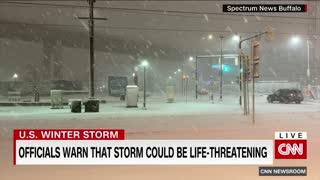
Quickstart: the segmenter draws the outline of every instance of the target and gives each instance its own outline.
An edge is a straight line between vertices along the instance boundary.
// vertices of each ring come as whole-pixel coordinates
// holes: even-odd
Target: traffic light
[[[231,67],[228,65],[222,65],[222,71],[225,72],[230,72],[231,71]]]
[[[274,34],[271,27],[269,27],[271,26],[267,27],[267,39],[268,41],[272,41],[274,37]]]
[[[225,72],[230,72],[231,71],[231,67],[228,65],[223,64],[222,67],[222,71]],[[217,64],[213,64],[212,67],[214,69],[216,69],[220,70],[220,66]]]
[[[273,39],[273,33],[274,32],[271,31],[267,32],[267,39],[268,41],[272,41]]]
[[[250,59],[248,55],[246,55],[244,61],[244,65],[245,71],[244,76],[244,80],[250,80],[251,76],[250,77],[251,72],[250,63],[251,63]]]
[[[213,64],[212,67],[214,69],[218,69],[219,67],[219,65],[217,64]]]

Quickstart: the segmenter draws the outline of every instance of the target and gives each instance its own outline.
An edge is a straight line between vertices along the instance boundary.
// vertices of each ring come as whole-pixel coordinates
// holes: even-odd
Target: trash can
[[[85,112],[99,112],[99,99],[97,99],[91,98],[93,99],[89,99],[84,103],[85,107]]]
[[[81,113],[81,107],[82,109],[81,104],[81,100],[72,100],[71,103],[71,112],[76,113]]]
[[[125,94],[121,94],[120,97],[120,101],[125,101],[125,97],[126,95]]]
[[[128,85],[126,88],[126,103],[128,108],[131,107],[138,107],[137,102],[138,104],[138,86],[134,85]]]
[[[54,109],[63,109],[63,91],[61,90],[52,90],[50,91],[51,97],[50,95],[51,99],[51,108]]]

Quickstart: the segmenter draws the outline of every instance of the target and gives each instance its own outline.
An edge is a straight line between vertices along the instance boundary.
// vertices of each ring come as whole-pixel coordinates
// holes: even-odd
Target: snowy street
[[[268,104],[262,96],[257,101],[256,124],[251,124],[251,116],[243,116],[239,105],[232,98],[213,104],[207,102],[189,103],[181,102],[170,104],[150,99],[148,110],[129,108],[125,108],[123,104],[102,104],[101,113],[89,114],[85,113],[77,114],[69,113],[70,109],[52,110],[47,107],[14,107],[15,116],[8,116],[5,108],[1,108],[0,124],[1,130],[0,159],[1,177],[5,180],[19,179],[29,177],[36,180],[45,178],[49,180],[59,177],[72,177],[78,179],[82,179],[107,177],[113,179],[142,179],[147,176],[153,179],[197,179],[200,175],[202,180],[215,178],[252,180],[258,177],[258,166],[43,166],[35,168],[31,166],[21,166],[13,167],[12,162],[12,129],[17,128],[118,128],[126,130],[126,139],[274,139],[274,131],[308,131],[308,160],[275,160],[274,165],[287,165],[308,166],[308,176],[304,179],[318,180],[320,163],[318,149],[320,136],[319,132],[320,122],[320,104],[312,102],[304,102],[300,104]],[[291,180],[291,177],[275,177],[271,179]],[[231,171],[235,173],[227,173]]]
[[[176,103],[166,103],[165,98],[153,98],[147,99],[147,110],[142,109],[142,100],[139,101],[138,108],[126,108],[126,101],[108,102],[105,104],[100,104],[100,113],[85,113],[83,108],[81,114],[71,113],[69,106],[64,106],[64,109],[50,109],[50,106],[35,106],[31,107],[27,106],[3,107],[0,107],[0,121],[11,119],[15,120],[38,119],[54,119],[61,120],[75,119],[106,118],[113,118],[129,116],[134,117],[162,116],[183,115],[197,115],[210,113],[240,114],[243,112],[239,104],[238,96],[229,96],[224,97],[223,101],[219,101],[217,97],[214,99],[214,103],[211,103],[207,97],[202,97],[197,101],[190,97],[189,100],[184,98],[179,98]],[[260,113],[289,112],[287,113],[302,112],[320,112],[320,103],[306,100],[300,104],[282,104],[275,102],[271,104],[266,101],[266,96],[256,96],[256,112]]]

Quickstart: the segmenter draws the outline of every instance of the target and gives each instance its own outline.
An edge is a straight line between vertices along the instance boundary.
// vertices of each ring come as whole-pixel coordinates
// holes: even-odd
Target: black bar
[[[295,13],[303,12],[307,12],[307,4],[224,4],[223,7],[223,12],[232,13],[241,13],[248,12],[246,13],[263,12],[281,12],[290,13],[297,12]]]
[[[259,167],[259,176],[307,176],[307,167],[303,166],[304,167],[297,167],[294,166],[290,167]]]

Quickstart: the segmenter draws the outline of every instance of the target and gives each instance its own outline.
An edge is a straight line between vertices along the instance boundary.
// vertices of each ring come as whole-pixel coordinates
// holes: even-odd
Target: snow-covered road
[[[257,100],[256,124],[251,124],[251,116],[243,116],[241,109],[237,102],[229,99],[213,104],[203,101],[195,103],[180,102],[172,104],[149,100],[149,110],[124,108],[124,104],[102,104],[100,113],[90,114],[71,114],[70,109],[52,110],[47,107],[0,107],[0,180],[12,180],[29,179],[36,180],[75,179],[79,180],[94,179],[138,180],[149,179],[179,179],[183,180],[196,179],[220,179],[227,180],[231,179],[248,180],[265,179],[280,180],[289,180],[296,179],[296,177],[258,177],[258,166],[16,166],[12,166],[12,129],[17,128],[119,128],[126,130],[126,139],[274,139],[274,131],[308,131],[308,160],[275,160],[273,165],[290,166],[308,166],[308,176],[299,179],[320,180],[320,149],[320,104],[313,102],[305,102],[301,104],[268,104],[262,97]]]
[[[202,99],[197,101],[191,100],[186,102],[185,99],[181,99],[174,103],[167,103],[162,99],[151,99],[147,101],[147,110],[142,109],[142,102],[139,103],[139,108],[126,108],[125,102],[111,102],[104,104],[100,104],[100,113],[88,113],[76,114],[70,112],[70,108],[66,106],[64,109],[51,109],[47,106],[32,106],[0,107],[0,121],[12,119],[16,120],[39,119],[52,119],[56,120],[79,119],[102,118],[111,117],[109,118],[126,117],[138,117],[161,116],[184,115],[198,115],[210,113],[217,113],[240,114],[242,113],[242,109],[238,102],[238,97],[227,97],[222,101],[216,100],[213,104],[207,99]],[[320,103],[305,101],[300,104],[283,104],[275,103],[271,104],[267,103],[265,97],[261,96],[256,98],[256,113],[300,112],[320,112]]]

